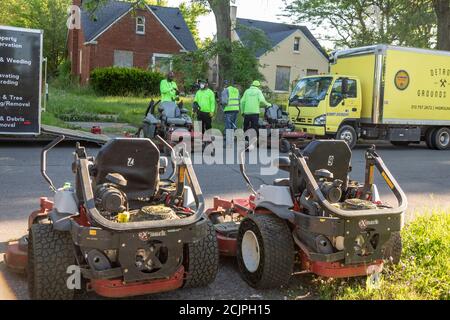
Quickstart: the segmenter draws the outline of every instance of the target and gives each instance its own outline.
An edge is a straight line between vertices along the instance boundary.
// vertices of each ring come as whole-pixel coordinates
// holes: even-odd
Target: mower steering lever
[[[51,191],[56,191],[56,189],[51,178],[47,175],[46,170],[47,172],[47,152],[54,148],[57,145],[64,140],[65,140],[65,135],[60,135],[62,136],[59,136],[54,140],[46,146],[43,149],[41,153],[41,173],[44,178],[50,186]]]

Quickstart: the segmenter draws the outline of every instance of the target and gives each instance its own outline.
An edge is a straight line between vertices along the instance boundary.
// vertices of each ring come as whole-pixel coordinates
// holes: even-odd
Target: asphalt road
[[[38,207],[40,196],[51,196],[51,192],[40,174],[40,151],[43,144],[23,143],[0,143],[0,299],[28,299],[25,277],[11,273],[5,267],[2,254],[5,250],[7,241],[21,236],[26,232],[28,215]],[[450,151],[430,151],[423,144],[406,148],[398,148],[388,145],[380,145],[377,150],[408,196],[409,204],[407,220],[424,211],[436,208],[450,208]],[[290,289],[295,288],[298,295],[303,298],[314,298],[308,287],[308,277],[296,276],[287,290],[256,291],[248,287],[239,277],[234,259],[222,258],[218,277],[215,282],[207,288],[184,290],[144,297],[150,299],[284,299]],[[224,198],[248,195],[247,188],[240,175],[238,165],[195,165],[196,171],[207,202],[207,207],[211,205],[213,197],[219,195]],[[73,145],[69,144],[57,148],[50,154],[48,171],[57,186],[67,181],[72,181],[71,168]],[[368,145],[361,145],[354,150],[352,162],[353,170],[351,177],[357,180],[364,180],[364,152]],[[269,183],[277,177],[286,177],[285,172],[274,176],[260,176],[260,166],[252,165],[247,168],[252,179],[257,186],[263,182]],[[394,199],[384,187],[379,189],[382,197],[392,203]],[[95,154],[98,149],[90,147],[89,154]],[[376,179],[379,185],[383,184],[380,179]]]

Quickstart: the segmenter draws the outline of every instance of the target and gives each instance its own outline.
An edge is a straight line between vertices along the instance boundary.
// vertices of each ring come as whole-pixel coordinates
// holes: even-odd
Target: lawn
[[[101,96],[96,95],[90,87],[76,87],[68,89],[61,89],[50,85],[49,94],[49,98],[46,112],[43,113],[42,118],[43,124],[64,127],[71,127],[66,122],[114,122],[127,123],[136,127],[140,126],[149,103],[152,98],[156,101],[160,97],[123,97]],[[185,106],[188,110],[192,110],[192,97],[182,97]],[[218,129],[223,130],[224,126],[223,122],[214,118],[213,126]],[[238,119],[238,127],[242,127],[243,121],[241,115]],[[281,104],[285,97],[281,97],[277,103]]]

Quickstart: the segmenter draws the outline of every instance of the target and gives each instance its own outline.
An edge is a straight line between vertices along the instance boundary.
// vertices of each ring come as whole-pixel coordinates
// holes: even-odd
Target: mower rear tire
[[[27,269],[29,293],[31,299],[36,300],[73,300],[75,291],[68,288],[67,283],[67,279],[71,276],[67,272],[68,267],[76,264],[72,239],[70,233],[55,231],[52,224],[33,224],[29,232],[28,255],[29,261]]]
[[[209,220],[207,223],[207,235],[202,239],[196,242],[187,245],[185,249],[185,269],[187,274],[186,279],[184,284],[184,288],[191,288],[206,287],[214,281],[218,273],[219,261],[219,255],[218,244],[214,225]]]
[[[289,153],[289,152],[291,149],[291,145],[289,141],[290,140],[285,139],[281,139],[280,142],[279,148],[281,153]]]
[[[285,221],[274,215],[252,215],[242,220],[237,239],[237,256],[238,264],[242,277],[251,287],[259,289],[274,289],[286,285],[292,276],[294,264],[295,252],[294,245],[290,229]]]
[[[390,238],[383,248],[383,259],[389,263],[391,263],[395,265],[399,264],[401,256],[402,250],[402,240],[400,232],[393,232]]]

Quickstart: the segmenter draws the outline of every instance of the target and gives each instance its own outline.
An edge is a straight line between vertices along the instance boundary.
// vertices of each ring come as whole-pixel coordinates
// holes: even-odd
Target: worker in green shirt
[[[194,103],[194,110],[198,110],[197,111],[198,120],[202,122],[202,130],[203,134],[208,130],[212,129],[212,119],[215,113],[216,109],[216,101],[214,92],[210,89],[209,89],[207,81],[202,81],[199,82],[200,88],[197,92],[195,96]]]
[[[161,103],[168,102],[174,102],[179,100],[179,96],[178,98],[179,93],[177,85],[174,79],[175,76],[173,72],[169,72],[166,79],[163,79],[160,84],[161,99]]]
[[[241,100],[241,112],[244,118],[244,130],[245,132],[250,129],[254,129],[258,133],[258,127],[260,111],[260,106],[269,107],[272,105],[267,102],[260,88],[261,86],[260,81],[255,80],[252,84],[249,89],[246,90]]]

